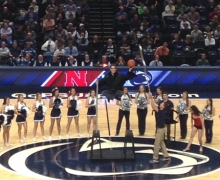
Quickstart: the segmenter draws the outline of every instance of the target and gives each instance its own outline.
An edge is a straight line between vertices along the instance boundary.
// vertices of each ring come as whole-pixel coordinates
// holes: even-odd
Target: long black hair
[[[3,105],[7,105],[6,104],[7,99],[9,99],[9,97],[5,96],[3,99]]]
[[[190,107],[191,111],[193,111],[193,114],[197,115],[198,117],[201,113],[197,106],[193,105]]]
[[[158,88],[161,92],[161,97],[163,93],[162,87],[160,86],[159,86],[155,89],[157,90]],[[156,91],[155,100],[159,95]]]
[[[126,94],[129,98],[131,101],[131,95],[130,97],[129,93],[126,93]],[[128,91],[128,88],[127,87],[123,87],[123,92],[124,94],[124,90],[127,89]]]
[[[213,99],[211,98],[207,99],[210,101],[210,114],[212,114],[213,106]],[[207,109],[209,105],[206,105],[206,107]]]
[[[52,90],[52,96],[55,96],[55,92],[60,90],[56,87]]]

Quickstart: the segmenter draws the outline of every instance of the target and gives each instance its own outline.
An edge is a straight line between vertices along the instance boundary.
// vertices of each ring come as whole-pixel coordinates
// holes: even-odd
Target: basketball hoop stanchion
[[[96,129],[95,129],[97,132],[98,128],[98,99],[99,101],[98,92],[99,89],[97,84],[96,87]],[[97,80],[98,82],[98,79]]]
[[[144,59],[142,46],[139,44],[139,48],[140,54],[142,61],[145,74],[147,77],[146,63]],[[148,84],[147,84],[149,92],[151,92],[150,87],[149,81]]]

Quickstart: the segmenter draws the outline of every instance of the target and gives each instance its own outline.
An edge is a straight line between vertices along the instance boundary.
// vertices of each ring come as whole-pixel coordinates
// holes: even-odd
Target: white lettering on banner
[[[17,98],[19,94],[21,94],[25,97],[24,98],[28,97],[26,98],[34,99],[36,98],[36,94],[31,94],[19,93],[15,93],[10,96],[13,98]],[[42,93],[42,98],[48,99],[49,98],[52,96],[52,93]],[[78,93],[78,97],[81,98],[86,98],[90,95],[87,93]],[[172,98],[178,98],[182,97],[182,94],[169,94],[169,97]],[[198,98],[200,97],[199,94],[188,94],[189,98]],[[60,93],[60,97],[64,99],[65,99],[70,95],[67,93]],[[134,97],[135,99],[136,93],[130,93],[130,95],[133,99]],[[103,96],[100,94],[99,93],[98,98],[100,98]]]

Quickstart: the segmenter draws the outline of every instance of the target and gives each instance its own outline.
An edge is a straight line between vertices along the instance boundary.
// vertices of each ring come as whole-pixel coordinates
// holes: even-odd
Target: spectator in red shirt
[[[212,21],[214,20],[214,16],[218,16],[219,19],[220,17],[220,13],[219,13],[217,8],[213,8],[215,9],[209,14],[209,20]]]

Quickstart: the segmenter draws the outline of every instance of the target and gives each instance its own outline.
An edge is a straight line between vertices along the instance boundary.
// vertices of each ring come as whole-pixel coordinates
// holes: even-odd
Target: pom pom
[[[78,112],[82,107],[82,103],[79,99],[77,102],[76,109]]]

